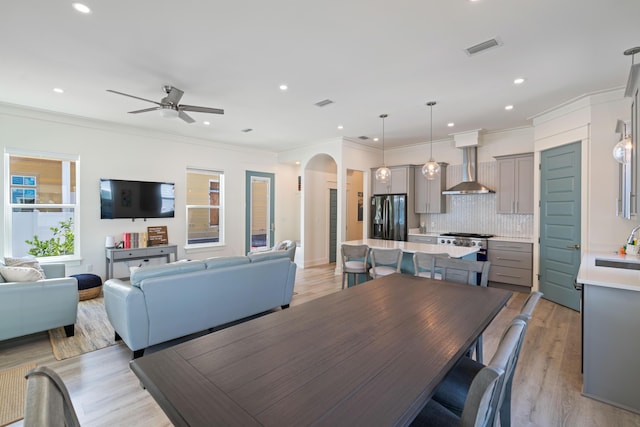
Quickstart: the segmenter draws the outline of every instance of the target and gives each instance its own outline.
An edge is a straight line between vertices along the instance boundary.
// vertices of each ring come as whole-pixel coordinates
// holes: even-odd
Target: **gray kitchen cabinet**
[[[532,285],[532,270],[533,266],[532,249],[533,244],[529,243],[489,240],[488,245],[487,257],[491,264],[489,274],[489,282],[526,287],[530,288]]]
[[[440,176],[433,180],[426,180],[422,174],[421,166],[414,166],[415,182],[415,200],[414,207],[415,213],[446,213],[446,196],[442,194],[446,187],[446,175],[447,163],[439,163],[441,170]]]
[[[534,210],[533,189],[534,167],[534,160],[533,153],[526,153],[516,155],[496,156],[498,175],[498,183],[496,201],[496,212],[508,214],[533,214]]]
[[[405,165],[401,166],[388,166],[391,172],[391,178],[389,182],[383,184],[375,180],[375,172],[378,168],[372,168],[372,194],[407,194],[412,196],[414,192],[414,173],[412,165]]]
[[[408,237],[408,241],[411,242],[420,243],[433,244],[437,244],[437,236],[414,235],[413,235],[409,235]]]
[[[635,412],[640,414],[640,394],[637,389],[640,382],[640,369],[638,369],[638,356],[640,352],[640,309],[640,292],[636,290],[620,289],[601,285],[583,284],[582,314],[583,326],[583,395]]]

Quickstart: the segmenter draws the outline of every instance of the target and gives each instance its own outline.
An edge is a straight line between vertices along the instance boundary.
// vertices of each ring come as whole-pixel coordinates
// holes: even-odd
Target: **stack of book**
[[[122,246],[126,249],[135,248],[142,248],[147,247],[148,239],[146,232],[123,232],[123,241],[124,245]]]

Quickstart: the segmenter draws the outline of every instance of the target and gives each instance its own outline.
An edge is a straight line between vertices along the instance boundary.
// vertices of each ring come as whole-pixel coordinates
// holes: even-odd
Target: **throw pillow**
[[[35,268],[29,267],[21,267],[7,266],[5,267],[0,267],[0,275],[8,282],[30,282],[40,280],[45,278],[43,274]]]
[[[37,270],[42,274],[43,278],[45,278],[45,274],[38,261],[35,257],[31,256],[26,256],[21,258],[9,257],[5,257],[5,266],[22,267],[29,267],[33,268]]]

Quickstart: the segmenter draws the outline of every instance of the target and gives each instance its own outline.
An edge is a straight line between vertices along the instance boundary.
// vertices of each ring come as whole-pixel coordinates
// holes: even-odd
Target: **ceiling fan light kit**
[[[188,123],[195,123],[194,119],[185,112],[193,112],[217,114],[224,114],[224,110],[222,109],[181,104],[179,102],[185,92],[175,87],[168,85],[164,85],[163,89],[167,95],[158,102],[121,92],[109,89],[106,91],[113,93],[156,104],[158,106],[139,110],[130,111],[129,114],[135,114],[159,110],[161,116],[165,118],[179,118]]]
[[[440,176],[441,168],[438,162],[433,159],[432,140],[433,122],[432,116],[433,106],[437,104],[434,100],[426,103],[426,105],[430,107],[430,158],[428,162],[423,165],[422,169],[422,173],[424,177],[428,180],[433,180]]]

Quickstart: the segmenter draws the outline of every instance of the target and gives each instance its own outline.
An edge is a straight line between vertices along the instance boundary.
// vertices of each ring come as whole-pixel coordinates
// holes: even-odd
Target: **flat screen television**
[[[121,218],[134,219],[139,218],[143,219],[152,218],[171,218],[175,216],[175,204],[174,183],[164,182],[133,181],[129,180],[100,179],[100,188],[101,219],[116,219]]]

